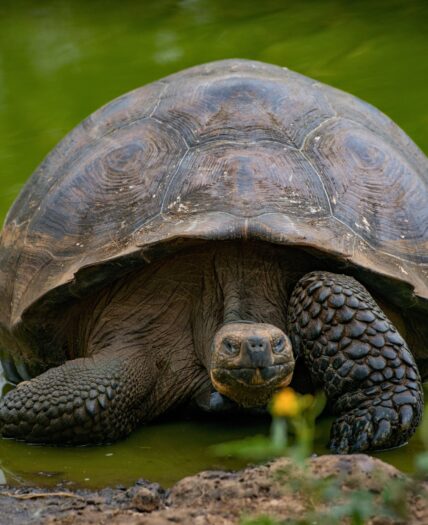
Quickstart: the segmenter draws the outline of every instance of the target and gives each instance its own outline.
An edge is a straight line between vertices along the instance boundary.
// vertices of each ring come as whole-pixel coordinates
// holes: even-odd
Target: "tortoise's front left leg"
[[[414,432],[420,420],[423,407],[423,397],[421,381],[414,359],[403,339],[366,289],[352,277],[325,272],[313,272],[303,277],[297,284],[290,300],[288,315],[290,335],[295,351],[301,353],[315,383],[323,388],[338,417],[332,425],[330,447],[333,452],[346,453],[394,447],[404,444]]]
[[[134,349],[126,351],[114,351],[101,353],[89,358],[81,358],[69,361],[58,367],[50,369],[34,379],[20,383],[15,390],[8,393],[0,402],[0,434],[6,437],[11,437],[31,442],[79,444],[109,442],[129,434],[144,415],[144,401],[153,386],[155,379],[154,372]]]

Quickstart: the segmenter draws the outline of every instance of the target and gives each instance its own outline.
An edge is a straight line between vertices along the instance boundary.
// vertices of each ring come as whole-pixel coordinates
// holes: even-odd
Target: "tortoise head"
[[[291,380],[294,368],[294,359],[290,340],[282,330],[270,324],[240,321],[224,324],[214,336],[210,370],[211,380],[217,391],[243,406],[249,407],[261,406],[266,404],[276,390],[289,384]]]

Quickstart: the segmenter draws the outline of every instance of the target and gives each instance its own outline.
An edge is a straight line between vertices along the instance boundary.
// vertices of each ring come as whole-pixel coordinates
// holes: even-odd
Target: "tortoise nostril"
[[[267,337],[257,336],[250,336],[244,342],[244,352],[243,365],[253,368],[254,367],[266,367],[272,365],[272,355],[270,341]]]
[[[251,351],[252,352],[257,352],[261,351],[263,352],[269,349],[269,341],[267,338],[263,337],[255,336],[253,336],[248,338],[246,342],[244,343],[247,350]]]

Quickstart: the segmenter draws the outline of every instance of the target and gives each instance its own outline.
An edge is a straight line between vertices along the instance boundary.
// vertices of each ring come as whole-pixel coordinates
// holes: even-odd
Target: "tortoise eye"
[[[285,338],[282,336],[274,340],[273,348],[273,352],[276,353],[280,353],[284,350],[285,346]]]
[[[223,342],[223,350],[224,350],[230,355],[237,355],[239,352],[239,346],[235,343],[229,339],[224,339]]]

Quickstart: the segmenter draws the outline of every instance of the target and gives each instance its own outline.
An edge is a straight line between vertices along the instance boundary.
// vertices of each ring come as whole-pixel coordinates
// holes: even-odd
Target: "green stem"
[[[287,446],[287,437],[288,439],[287,430],[287,423],[285,418],[281,417],[274,417],[272,422],[271,429],[271,439],[273,447],[278,450],[284,450]]]

